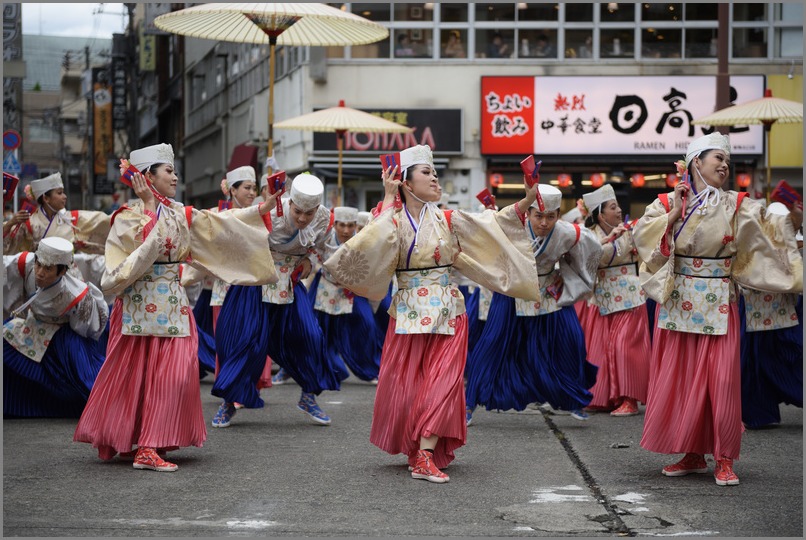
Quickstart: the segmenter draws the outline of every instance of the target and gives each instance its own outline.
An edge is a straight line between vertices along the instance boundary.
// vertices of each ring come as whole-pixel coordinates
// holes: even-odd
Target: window
[[[643,21],[677,21],[682,20],[683,16],[682,3],[643,3],[641,10],[641,17]]]
[[[519,38],[518,58],[557,58],[557,30],[520,30],[518,34]]]
[[[565,3],[565,20],[568,22],[593,22],[593,6],[596,4],[588,3]]]
[[[42,119],[35,119],[33,118],[28,121],[28,130],[27,137],[31,142],[42,143],[57,143],[59,140],[59,134],[48,124]]]
[[[499,21],[514,22],[515,18],[515,3],[500,4],[482,3],[473,4],[475,7],[475,15],[476,21],[488,21],[497,22]]]
[[[504,30],[500,31],[492,30],[480,29],[476,31],[476,58],[510,58],[514,57],[513,47],[514,37],[514,30]]]
[[[390,4],[386,3],[353,3],[351,6],[351,12],[372,21],[379,22],[387,22],[391,20],[390,8]]]
[[[558,21],[559,4],[541,3],[516,3],[518,21]]]
[[[600,32],[600,58],[625,58],[634,56],[634,32],[629,29],[617,29],[609,30],[602,29]]]
[[[690,29],[686,30],[686,47],[685,56],[688,58],[716,58],[717,54],[717,29]]]
[[[403,21],[420,22],[433,20],[433,9],[425,9],[425,4],[421,3],[394,3],[394,19],[396,22]]]
[[[610,2],[608,3],[600,3],[600,19],[602,23],[623,22],[633,22],[635,19],[635,9],[634,4],[628,3],[622,3]]]
[[[440,3],[439,5],[441,21],[450,23],[453,22],[467,22],[468,18],[468,4]],[[429,5],[430,4],[425,4],[427,10]],[[431,6],[435,6],[438,4],[431,4]]]
[[[593,57],[593,31],[587,30],[565,30],[565,58],[574,59],[574,58],[589,59]]]
[[[663,28],[654,28],[650,27],[642,31],[641,39],[642,43],[642,58],[680,58],[682,45],[682,30]]]

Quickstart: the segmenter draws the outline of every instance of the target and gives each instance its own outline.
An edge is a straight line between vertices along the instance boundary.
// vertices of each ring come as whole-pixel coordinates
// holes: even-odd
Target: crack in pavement
[[[637,534],[628,527],[620,517],[618,507],[605,495],[595,479],[582,461],[565,435],[552,420],[547,412],[541,411],[544,420],[554,435],[561,444],[574,465],[583,477],[587,485],[597,502],[601,504],[607,513],[609,519],[605,520],[595,519],[606,527],[611,532],[623,536],[636,536]]]

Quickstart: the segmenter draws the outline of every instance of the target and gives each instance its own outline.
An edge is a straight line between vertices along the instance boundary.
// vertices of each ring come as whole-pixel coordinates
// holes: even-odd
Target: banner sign
[[[97,76],[100,70],[92,69],[95,76],[93,98],[93,132],[94,154],[94,173],[106,175],[107,169],[107,159],[114,154],[114,146],[112,116],[112,101],[111,88],[102,78]]]
[[[710,126],[693,125],[692,121],[715,112],[716,94],[716,78],[712,76],[637,77],[482,77],[481,126],[481,154],[592,155],[683,156],[690,141],[715,130]],[[731,126],[729,135],[733,155],[761,155],[764,148],[763,125]],[[764,76],[732,76],[730,80],[731,92],[731,105],[750,101],[764,97]]]
[[[345,154],[372,153],[374,158],[376,154],[394,153],[415,145],[428,144],[435,154],[463,154],[463,126],[461,109],[359,109],[366,112],[414,129],[411,133],[375,133],[349,132],[345,133],[343,150]],[[315,132],[313,136],[314,152],[338,151],[335,133]]]

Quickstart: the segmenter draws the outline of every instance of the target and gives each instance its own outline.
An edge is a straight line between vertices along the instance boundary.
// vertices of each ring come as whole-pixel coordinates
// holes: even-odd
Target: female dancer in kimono
[[[262,287],[262,291],[233,285],[228,292],[219,317],[216,341],[220,370],[211,393],[223,399],[212,423],[226,428],[235,413],[235,401],[249,408],[262,408],[264,403],[258,393],[256,384],[266,364],[267,354],[301,386],[301,395],[297,407],[316,424],[329,425],[331,420],[316,403],[316,395],[326,390],[340,390],[340,378],[325,354],[324,336],[315,317],[307,290],[300,281],[309,275],[314,260],[322,253],[326,237],[332,225],[330,211],[321,204],[324,186],[317,177],[306,173],[295,176],[290,189],[290,197],[282,201],[282,215],[272,214],[271,255],[279,282]]]
[[[686,453],[680,461],[662,468],[663,475],[674,476],[709,472],[704,454],[711,453],[716,461],[714,474],[717,485],[735,485],[740,481],[733,469],[733,461],[739,458],[743,428],[741,419],[740,320],[737,305],[736,283],[768,292],[797,293],[802,291],[803,271],[802,258],[796,247],[795,232],[802,222],[802,212],[793,212],[788,216],[770,214],[761,203],[745,198],[745,194],[721,189],[729,176],[730,146],[725,135],[715,132],[690,142],[684,164],[691,182],[679,182],[672,194],[662,194],[649,206],[635,228],[635,240],[642,262],[641,279],[644,290],[658,302],[657,325],[652,346],[650,382],[641,447],[657,453]]]
[[[275,203],[274,198],[259,206],[217,214],[206,210],[199,211],[172,201],[176,191],[177,178],[173,163],[173,150],[169,144],[160,144],[132,151],[130,161],[142,174],[133,174],[132,187],[141,201],[121,208],[115,214],[106,247],[106,270],[103,277],[103,291],[118,295],[110,319],[110,334],[106,358],[75,431],[74,441],[90,443],[97,448],[100,459],[110,459],[118,453],[134,457],[134,468],[174,472],[178,466],[162,459],[157,452],[185,446],[202,446],[207,434],[201,404],[197,355],[198,351],[196,327],[178,272],[180,263],[187,260],[227,282],[249,284],[269,283],[278,280],[273,265],[269,264],[268,233],[272,230],[269,212]]]
[[[592,232],[577,225],[558,220],[562,194],[556,187],[540,184],[539,189],[544,206],[542,211],[536,202],[531,205],[526,226],[530,236],[541,284],[541,299],[535,303],[494,293],[487,324],[476,348],[469,355],[466,393],[468,426],[475,405],[486,405],[487,410],[523,410],[531,402],[547,402],[555,409],[570,411],[574,419],[585,420],[589,417],[582,410],[594,396],[588,391],[596,381],[596,366],[587,361],[584,337],[573,303],[591,294],[602,250],[601,244]]]
[[[332,364],[339,366],[344,378],[349,375],[344,365],[361,380],[376,383],[380,365],[380,359],[383,342],[383,334],[376,324],[373,311],[367,299],[356,295],[336,282],[326,269],[321,268],[314,279],[311,288],[314,310],[325,337],[326,352]],[[323,258],[327,259],[344,243],[355,235],[357,209],[343,206],[333,208],[334,226],[325,244]]]
[[[413,478],[439,483],[447,482],[450,478],[442,471],[454,458],[454,451],[466,443],[466,432],[463,375],[467,352],[467,322],[462,295],[451,281],[450,272],[453,265],[471,280],[503,293],[534,300],[539,298],[536,269],[524,224],[527,208],[535,200],[536,186],[528,189],[524,199],[497,212],[490,210],[480,215],[439,210],[440,190],[430,147],[421,144],[400,152],[402,180],[394,179],[397,166],[386,169],[382,174],[385,196],[379,215],[358,235],[347,241],[323,265],[339,282],[357,294],[376,300],[385,297],[392,274],[397,274],[398,289],[389,309],[390,320],[384,344],[369,441],[389,454],[406,454]],[[399,193],[405,204],[395,205],[395,195]]]
[[[76,210],[69,212],[65,209],[67,198],[60,173],[58,172],[47,177],[32,181],[26,193],[30,202],[37,204],[38,208],[32,213],[25,210],[18,211],[12,218],[3,224],[4,255],[11,255],[25,251],[34,252],[40,240],[47,237],[58,237],[67,239],[73,244],[76,253],[104,254],[104,245],[110,229],[110,216],[100,211]]]
[[[106,327],[110,312],[101,292],[95,285],[86,283],[66,273],[73,261],[73,245],[67,240],[57,237],[46,237],[39,242],[36,253],[25,252],[4,258],[7,278],[4,287],[4,307],[17,315],[4,323],[3,382],[4,416],[25,417],[78,417],[85,405],[96,377],[104,361],[105,352],[98,347],[97,340]]]
[[[632,233],[622,220],[622,213],[610,184],[582,196],[589,213],[585,225],[596,235],[603,247],[593,296],[587,303],[579,302],[575,306],[584,332],[589,361],[598,366],[597,380],[592,390],[591,409],[610,410],[612,416],[629,416],[639,414],[638,402],[646,402],[649,368],[650,343],[644,292],[639,281],[637,251],[632,239]]]
[[[740,287],[741,295],[739,309],[742,321],[741,352],[742,421],[745,427],[753,429],[779,424],[781,420],[779,404],[786,403],[802,408],[803,404],[803,346],[802,295],[760,291],[746,287]],[[769,205],[767,213],[789,214],[789,210],[782,203],[774,202]]]

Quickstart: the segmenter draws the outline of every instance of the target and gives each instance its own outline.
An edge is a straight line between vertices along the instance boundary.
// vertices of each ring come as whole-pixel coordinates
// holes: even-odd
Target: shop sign
[[[682,156],[691,140],[713,131],[714,127],[691,124],[694,120],[714,113],[716,100],[716,78],[712,76],[637,77],[482,77],[481,116],[481,154],[593,155]],[[763,126],[759,125],[731,126],[729,132],[733,155],[759,155],[763,153]],[[764,76],[731,76],[731,104],[744,103],[764,96]]]

